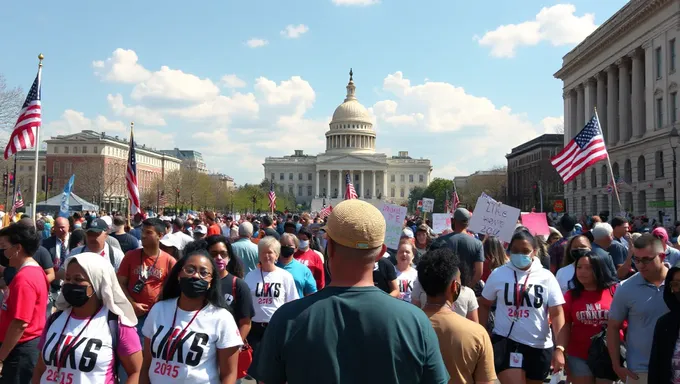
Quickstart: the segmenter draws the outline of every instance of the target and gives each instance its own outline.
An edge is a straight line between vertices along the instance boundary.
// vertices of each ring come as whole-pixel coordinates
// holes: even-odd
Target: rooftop
[[[535,138],[516,147],[512,148],[511,153],[507,154],[506,157],[507,158],[513,157],[533,149],[542,147],[543,146],[549,146],[564,145],[564,134],[545,134]]]
[[[76,138],[83,138],[86,140],[94,140],[109,141],[129,146],[129,140],[125,137],[121,138],[118,136],[112,136],[108,135],[104,132],[100,133],[92,130],[84,130],[80,132],[66,135],[59,135],[46,140],[47,143],[58,141],[75,141]],[[161,151],[151,147],[148,147],[144,144],[140,145],[135,142],[135,148],[150,153],[158,155],[169,155]],[[175,158],[172,155],[171,158]]]

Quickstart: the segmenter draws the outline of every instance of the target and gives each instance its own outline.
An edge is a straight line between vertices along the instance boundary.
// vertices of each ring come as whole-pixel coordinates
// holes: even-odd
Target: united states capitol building
[[[324,203],[334,205],[343,200],[346,186],[346,175],[350,175],[359,198],[378,206],[384,202],[399,204],[407,202],[410,191],[417,186],[425,187],[429,184],[432,170],[431,161],[427,159],[415,159],[410,157],[407,151],[400,151],[397,156],[388,156],[383,153],[376,153],[376,134],[369,111],[356,99],[356,87],[353,80],[353,74],[350,70],[350,80],[346,87],[347,93],[343,103],[336,108],[326,134],[326,147],[324,152],[314,156],[306,154],[301,150],[295,150],[292,155],[280,157],[266,157],[264,164],[264,177],[269,180],[273,180],[278,187],[294,195],[298,204],[309,203],[313,211],[321,209]]]

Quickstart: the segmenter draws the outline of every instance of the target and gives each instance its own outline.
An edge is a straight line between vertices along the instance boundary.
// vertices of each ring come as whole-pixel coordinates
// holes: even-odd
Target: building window
[[[79,152],[78,148],[79,149],[77,146],[74,146],[73,151],[74,154],[78,154]]]
[[[656,178],[660,178],[664,177],[663,151],[657,151],[655,155],[655,176]]]
[[[298,185],[298,196],[303,196],[303,187],[302,185]]]
[[[393,174],[389,177],[391,178],[391,182],[395,182],[395,175]],[[393,196],[391,197],[394,197],[394,193]]]
[[[285,178],[284,173],[280,173],[280,180],[284,180]]]
[[[293,173],[289,173],[289,180],[293,180]]]
[[[312,181],[313,179],[313,175],[312,173],[308,173],[308,181]]]
[[[23,165],[19,165],[19,170],[21,173],[24,169],[24,166]]]
[[[69,147],[67,146],[64,147],[64,152],[65,154],[69,154]]]
[[[395,196],[395,188],[391,188],[391,197],[394,198]]]
[[[303,180],[303,174],[301,173],[299,173],[298,178],[298,180]]]
[[[313,191],[312,186],[308,186],[307,189],[307,196],[312,196]]]
[[[53,151],[56,155],[58,152],[58,146],[54,146],[53,149]]]
[[[291,195],[295,194],[294,193],[293,185],[289,185],[289,189],[288,187],[289,193]]]
[[[64,168],[64,174],[67,176],[71,174],[72,168],[72,163],[68,162],[66,162]]]
[[[422,183],[424,182],[424,175],[420,174],[422,175],[419,175],[419,182]]]
[[[98,146],[94,146],[93,148],[93,152],[94,154],[98,154],[99,153],[98,148]]]
[[[669,41],[669,68],[670,72],[674,72],[676,69],[676,41],[677,40],[673,39]]]
[[[661,47],[657,47],[655,51],[656,69],[656,76],[659,80],[662,76],[662,68],[663,70],[662,63],[662,52]]]
[[[662,98],[658,98],[657,100],[656,98],[656,111],[657,129],[661,129],[663,126],[663,100]]]
[[[28,168],[29,173],[31,171],[33,171],[33,166],[29,165]]]
[[[271,173],[270,177],[270,181],[271,180],[273,181],[275,178],[275,173]]]
[[[56,160],[53,164],[53,172],[52,170],[53,175],[59,176],[60,172],[60,163],[57,161]]]
[[[405,197],[405,192],[404,188],[401,188],[400,191],[400,197],[403,198]]]
[[[83,154],[87,154],[87,148],[86,146],[82,146],[82,150],[81,153]]]
[[[414,175],[410,174],[412,175],[409,175],[409,183],[413,183],[414,181]]]
[[[670,96],[671,102],[670,109],[670,113],[671,123],[674,124],[677,122],[678,107],[677,92],[673,92]]]
[[[401,182],[405,182],[405,175],[401,174],[403,175],[400,175],[400,180]]]

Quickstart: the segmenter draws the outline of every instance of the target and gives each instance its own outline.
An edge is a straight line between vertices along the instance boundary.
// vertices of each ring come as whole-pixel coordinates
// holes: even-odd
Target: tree
[[[98,204],[101,208],[105,189],[105,183],[104,166],[103,162],[98,162],[88,161],[86,162],[79,162],[73,165],[73,173],[76,174],[73,192],[83,198],[89,201]],[[66,177],[70,177],[70,175],[63,175]]]
[[[417,208],[417,204],[418,200],[421,200],[425,191],[424,187],[417,186],[419,187],[414,187],[411,191],[408,198],[408,204],[407,208],[409,212],[414,212]]]
[[[506,200],[507,186],[507,166],[498,166],[490,169],[491,174],[474,174],[469,177],[466,185],[457,189],[460,201],[467,206],[470,211],[473,211],[477,200],[483,192],[497,200],[502,201]]]
[[[24,92],[20,87],[12,88],[8,88],[5,77],[0,74],[0,129],[10,131],[16,122],[20,109],[23,103]]]
[[[445,202],[448,197],[449,199],[453,188],[453,183],[450,179],[435,178],[428,186],[423,193],[423,197],[428,198],[434,199],[434,203],[433,212],[445,212]]]

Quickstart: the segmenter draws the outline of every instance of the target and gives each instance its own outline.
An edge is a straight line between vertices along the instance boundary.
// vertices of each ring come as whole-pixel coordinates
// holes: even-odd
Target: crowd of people
[[[680,383],[680,263],[677,228],[642,225],[617,216],[606,222],[596,216],[579,223],[572,215],[564,214],[548,234],[537,235],[519,221],[509,242],[469,232],[470,212],[463,208],[454,210],[451,229],[436,235],[428,222],[412,216],[406,220],[396,249],[385,246],[386,223],[380,210],[356,198],[339,203],[326,219],[306,213],[233,217],[212,212],[176,217],[134,215],[131,219],[104,212],[53,218],[43,214],[34,220],[25,216],[0,229],[0,290],[0,383],[166,383],[176,380],[186,383],[241,383],[245,377],[261,383],[471,383],[534,384],[564,374],[567,382],[575,384],[634,383]]]

